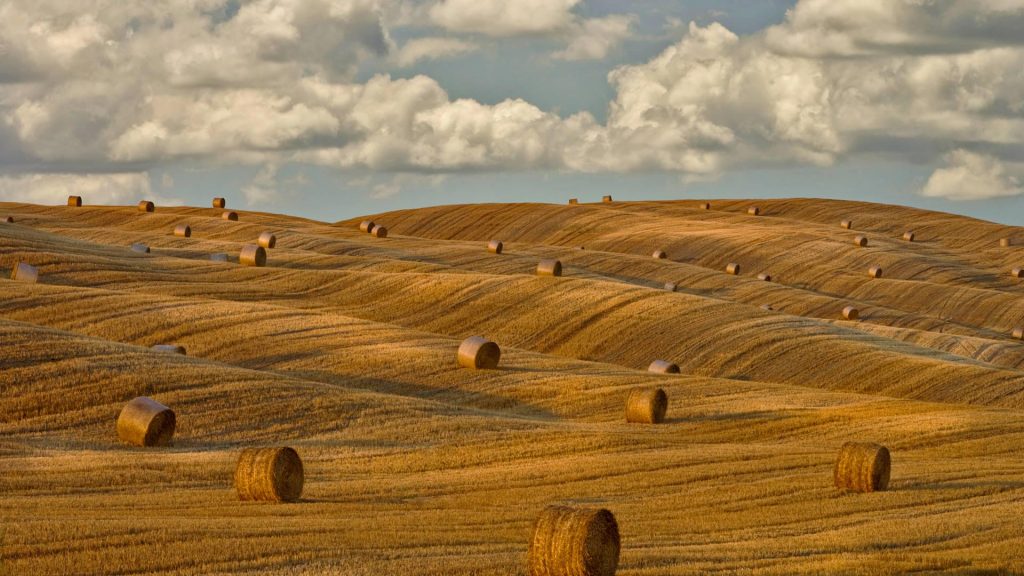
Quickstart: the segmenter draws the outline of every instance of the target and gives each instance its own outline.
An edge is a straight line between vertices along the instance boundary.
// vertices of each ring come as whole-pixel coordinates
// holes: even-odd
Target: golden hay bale
[[[1012,245],[1012,239],[1010,238],[1001,238],[1000,241],[1000,246],[1003,247],[1008,247]]]
[[[13,280],[28,283],[37,283],[39,274],[38,269],[33,266],[23,262],[16,262],[12,269],[11,278]]]
[[[457,354],[457,361],[460,366],[472,369],[493,369],[497,368],[501,354],[499,346],[495,343],[480,336],[473,336],[466,339],[460,344]]]
[[[387,238],[388,234],[388,228],[378,225],[377,225],[372,228],[371,233],[373,237],[380,238]]]
[[[1011,276],[1015,278],[1020,278],[1024,277],[1024,268],[1018,267],[1014,267],[1011,271]]]
[[[14,218],[10,216],[6,216],[3,220],[4,223],[14,223]]]
[[[740,272],[740,265],[736,263],[729,263],[726,268],[726,273],[733,275],[738,275]]]
[[[845,229],[852,229],[852,221],[850,220],[842,220],[841,223],[841,227]]]
[[[572,507],[555,505],[544,508],[534,526],[528,553],[529,576],[614,576],[617,569],[620,549],[620,537],[617,523],[611,512],[605,509]]]
[[[857,492],[872,492],[885,490],[889,483],[891,466],[890,454],[887,448],[878,444],[872,443],[848,442],[842,446],[834,467],[834,483],[837,488]]]
[[[653,252],[652,257],[656,259],[666,259],[667,255],[664,251],[660,250],[657,250]]]
[[[757,275],[757,279],[763,281],[771,282],[772,278],[770,274],[766,273],[760,273]]]
[[[760,210],[758,206],[749,207],[747,211],[748,215],[757,216],[760,214]]]
[[[655,389],[634,390],[629,393],[626,403],[626,422],[631,423],[659,424],[663,422],[666,414],[668,403],[667,394],[660,388]]]
[[[562,265],[560,261],[556,259],[544,259],[539,262],[535,273],[539,276],[547,276],[558,277],[562,275]]]
[[[1012,338],[1020,340],[1024,340],[1024,327],[1015,327],[1012,331]]]
[[[664,360],[660,360],[655,360],[649,365],[648,370],[650,372],[665,374],[680,374],[680,369],[678,365]]]
[[[73,207],[82,207],[82,197],[73,195],[68,197],[67,205]]]
[[[568,204],[571,205],[577,205],[578,203],[578,199],[576,198],[571,198],[568,200]]]
[[[360,223],[359,228],[361,232],[368,233],[376,224],[371,220],[365,220]]]
[[[503,242],[498,240],[490,240],[487,247],[489,253],[497,254],[501,254],[503,251]]]
[[[870,266],[868,273],[869,277],[874,278],[878,278],[882,277],[882,268],[879,266]]]
[[[677,291],[678,287],[677,283],[673,282],[669,282],[664,285],[664,288],[666,291],[675,292]]]
[[[239,456],[234,476],[234,486],[241,501],[260,501],[293,502],[300,498],[304,481],[303,465],[301,459],[295,450],[289,447],[274,447],[270,448],[254,448],[244,449]]]
[[[179,237],[183,237],[187,238],[191,236],[191,229],[189,225],[183,224],[178,224],[174,229],[174,235]]]
[[[237,212],[231,211],[226,211],[222,213],[222,219],[230,221],[238,221],[239,219]]]
[[[857,320],[859,317],[859,313],[858,309],[852,306],[846,306],[842,311],[842,315],[844,319],[851,320]]]
[[[265,266],[267,258],[267,254],[264,247],[256,245],[249,244],[242,247],[239,258],[239,263],[243,265],[260,267]]]
[[[182,355],[186,355],[186,349],[183,345],[165,344],[159,344],[157,345],[153,345],[151,349],[158,352],[165,353],[177,354]]]
[[[605,203],[611,203],[613,200],[611,195],[606,195],[602,197],[602,202]]]
[[[905,231],[902,237],[904,241],[913,242],[915,238],[915,233],[912,231]]]
[[[137,397],[130,401],[122,408],[117,421],[117,430],[118,436],[122,441],[139,446],[147,447],[152,446],[166,446],[172,443],[176,422],[175,413],[168,407],[148,397]]]
[[[225,198],[221,197],[214,197],[212,201],[212,208],[224,209],[226,206],[226,202]]]
[[[854,240],[855,245],[861,247],[865,247],[868,245],[868,241],[867,237],[862,235],[857,235]]]
[[[224,253],[214,253],[210,255],[210,261],[221,262],[228,262],[229,258],[228,254]]]
[[[149,246],[145,244],[141,243],[133,243],[131,246],[131,250],[135,252],[144,253],[150,253],[151,251]]]
[[[258,240],[258,244],[263,247],[269,249],[276,247],[276,235],[268,231],[264,231],[259,235]]]
[[[701,208],[704,210],[710,210],[711,208],[711,204],[708,202],[706,202],[701,204]]]
[[[144,212],[151,213],[155,211],[155,204],[151,201],[145,201],[139,201],[138,208],[139,211]]]

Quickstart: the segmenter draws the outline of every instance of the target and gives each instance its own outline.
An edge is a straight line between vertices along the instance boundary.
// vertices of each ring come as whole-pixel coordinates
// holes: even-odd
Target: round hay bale
[[[39,274],[38,270],[36,267],[23,262],[16,262],[12,269],[11,279],[16,281],[28,283],[37,283]]]
[[[757,275],[757,279],[762,281],[771,282],[772,278],[770,274],[766,273],[760,273]]]
[[[568,200],[568,204],[571,205],[578,205],[578,199],[576,198],[571,198]]]
[[[1001,238],[1000,241],[1000,246],[1003,247],[1009,247],[1013,244],[1011,238]]]
[[[857,235],[854,240],[855,245],[861,247],[865,247],[868,245],[868,241],[867,237],[862,235]]]
[[[841,223],[841,227],[845,229],[852,229],[852,221],[850,220],[842,220]]]
[[[360,231],[365,233],[369,233],[371,229],[376,225],[372,220],[365,220],[360,223],[359,227]]]
[[[602,197],[602,202],[605,203],[609,203],[613,202],[612,196],[610,195],[606,195]]]
[[[652,257],[656,259],[665,259],[667,258],[667,254],[662,250],[657,250],[652,253]]]
[[[294,502],[300,498],[304,481],[303,465],[301,459],[295,450],[289,447],[273,447],[271,448],[254,448],[244,449],[239,456],[234,476],[234,486],[241,501],[252,501]]]
[[[1015,327],[1012,331],[1012,338],[1020,340],[1024,340],[1024,327]]]
[[[873,443],[848,442],[842,446],[834,467],[834,483],[837,488],[857,492],[872,492],[885,490],[889,483],[891,467],[890,453],[886,447]]]
[[[457,361],[460,366],[472,369],[493,369],[497,368],[501,354],[499,346],[495,343],[481,336],[473,336],[466,339],[460,344],[457,354]]]
[[[82,197],[76,195],[68,196],[67,205],[73,207],[81,207],[83,203],[82,201]]]
[[[769,304],[764,304],[759,307],[762,309],[768,311],[772,311],[775,309]]]
[[[224,253],[214,253],[210,255],[210,261],[221,262],[228,262],[229,258],[228,254]]]
[[[373,237],[380,238],[387,238],[388,234],[388,229],[385,227],[377,225],[372,228],[371,233]]]
[[[487,247],[489,253],[496,254],[501,254],[503,251],[503,242],[498,240],[490,240]]]
[[[705,202],[701,204],[701,209],[705,210],[709,210],[711,209],[711,205],[709,202]]]
[[[174,235],[180,237],[189,238],[191,235],[191,229],[189,225],[183,224],[178,224],[174,229]]]
[[[1016,267],[1011,270],[1011,276],[1015,278],[1020,278],[1024,277],[1024,268],[1018,267]]]
[[[740,265],[736,263],[729,263],[726,268],[726,273],[733,275],[738,275],[740,272]]]
[[[605,509],[572,507],[555,505],[546,507],[541,513],[534,526],[528,553],[529,576],[614,576],[617,569],[620,549],[620,537],[617,523],[611,512]]]
[[[11,216],[5,216],[3,220],[4,223],[14,223],[14,218]]]
[[[902,237],[904,241],[913,242],[915,238],[915,233],[912,231],[905,231]]]
[[[117,431],[119,439],[125,442],[142,447],[161,446],[167,446],[172,443],[176,422],[175,413],[168,407],[148,397],[136,397],[125,405],[120,412],[117,422]]]
[[[214,197],[212,201],[212,208],[224,209],[226,206],[226,202],[225,198],[221,197]]]
[[[141,243],[133,243],[131,246],[131,250],[135,252],[144,253],[150,253],[151,251],[149,246],[145,244]]]
[[[677,283],[673,282],[669,282],[664,285],[664,288],[666,291],[675,292],[677,291],[678,287]]]
[[[276,247],[276,235],[268,231],[264,231],[259,235],[258,240],[258,244],[263,247],[269,249]]]
[[[267,258],[267,254],[265,248],[261,246],[249,244],[242,247],[239,258],[239,263],[243,265],[261,267],[265,266]]]
[[[537,276],[547,276],[558,277],[562,275],[562,265],[560,261],[556,259],[544,259],[539,262],[536,270]]]
[[[663,422],[666,414],[668,403],[667,394],[660,388],[643,390],[634,390],[629,393],[626,403],[626,422],[631,423],[659,424]]]
[[[879,266],[870,266],[868,273],[869,277],[874,278],[878,278],[882,277],[882,268]]]
[[[665,374],[680,374],[680,369],[678,365],[664,360],[660,360],[655,360],[649,365],[648,370],[649,372]]]
[[[843,318],[849,320],[858,320],[859,316],[859,312],[858,309],[852,306],[847,306],[843,308],[842,313]]]
[[[186,349],[183,345],[165,344],[159,344],[157,345],[153,345],[151,349],[158,352],[165,353],[177,354],[182,355],[186,355]]]
[[[226,211],[222,213],[222,219],[229,221],[238,221],[239,217],[237,213],[233,211]]]
[[[138,211],[144,212],[151,213],[155,211],[155,204],[151,201],[147,201],[146,200],[138,202]]]
[[[749,207],[747,211],[748,215],[757,216],[760,214],[760,210],[758,206]]]

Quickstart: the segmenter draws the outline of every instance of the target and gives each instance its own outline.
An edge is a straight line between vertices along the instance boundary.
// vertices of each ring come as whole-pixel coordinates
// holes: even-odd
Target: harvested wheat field
[[[81,207],[0,203],[15,222],[0,225],[0,574],[113,574],[508,575],[551,574],[585,563],[571,556],[591,529],[601,562],[623,575],[748,574],[1024,573],[1024,343],[1011,335],[1024,320],[1024,284],[1006,272],[1024,261],[1024,246],[999,244],[1023,230],[953,215],[859,202],[757,199],[757,218],[748,200],[633,202],[581,198],[580,203],[447,206],[370,215],[335,223],[239,210],[237,220],[222,219],[223,207],[95,207],[86,196]],[[173,411],[173,436],[144,447],[119,439],[118,417],[139,396],[154,402],[132,423],[141,439],[159,410]],[[488,370],[459,366],[460,344],[474,335],[500,346],[500,362]],[[627,402],[634,391],[660,390],[669,402],[663,417],[627,423]],[[268,229],[277,240],[262,266],[240,265],[240,253]],[[36,283],[9,279],[18,262],[38,269]],[[558,260],[562,276],[538,275],[538,262]],[[676,364],[680,374],[648,372],[654,359]],[[848,443],[872,447],[870,452],[836,459]],[[871,241],[857,246],[843,219]],[[154,351],[156,345],[182,346],[188,355]],[[551,506],[568,520],[540,515]],[[856,321],[843,318],[848,305],[859,312]],[[186,223],[190,236],[169,233]],[[486,249],[500,237],[500,255]]]

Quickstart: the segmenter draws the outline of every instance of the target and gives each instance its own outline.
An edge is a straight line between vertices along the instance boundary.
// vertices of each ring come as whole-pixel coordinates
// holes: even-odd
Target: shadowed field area
[[[917,571],[968,574],[1024,573],[1024,418],[1024,343],[1010,335],[1024,320],[1024,282],[1009,271],[1024,264],[1024,230],[953,215],[868,203],[797,199],[758,201],[760,216],[748,215],[748,201],[694,201],[440,206],[371,216],[390,231],[385,239],[359,232],[359,219],[332,224],[243,210],[235,222],[208,208],[54,207],[0,203],[0,260],[0,574],[325,574],[524,575],[531,524],[547,504],[601,506],[615,513],[623,542],[618,574],[878,574]],[[302,501],[286,504],[240,502],[231,485],[235,462],[244,447],[295,447],[306,468]],[[890,490],[868,494],[841,493],[831,484],[834,459],[846,441],[879,442],[893,453]],[[119,442],[114,423],[123,404],[143,394],[174,408],[178,424],[173,447],[139,449]],[[667,422],[658,425],[626,424],[624,403],[631,390],[658,387],[669,395]],[[503,347],[499,369],[471,371],[455,364],[460,341],[481,334]],[[278,237],[264,268],[238,265],[239,251],[266,230]],[[16,261],[38,267],[38,284],[7,280]],[[563,277],[539,277],[533,272],[542,257],[561,260]],[[677,363],[682,375],[659,375],[645,371],[655,358]],[[155,344],[185,345],[187,356],[152,351]],[[488,240],[504,241],[501,255],[487,252]],[[191,238],[173,236],[177,224],[190,225]],[[859,320],[843,319],[845,306],[858,308]],[[151,246],[149,254],[130,251],[133,242]],[[209,260],[218,251],[230,254],[229,263]]]

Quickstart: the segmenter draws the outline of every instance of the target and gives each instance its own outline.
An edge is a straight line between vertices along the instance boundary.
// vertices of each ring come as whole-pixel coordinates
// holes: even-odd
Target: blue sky
[[[144,196],[162,202],[206,205],[211,196],[225,196],[231,206],[334,220],[390,210],[447,203],[594,200],[607,193],[621,199],[748,197],[830,197],[914,205],[1015,224],[1020,214],[1024,166],[1024,0],[945,0],[928,4],[906,0],[694,1],[528,0],[205,0],[194,3],[98,0],[44,3],[12,0],[0,31],[0,199],[53,203],[76,191],[97,203],[131,203]]]

